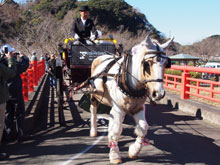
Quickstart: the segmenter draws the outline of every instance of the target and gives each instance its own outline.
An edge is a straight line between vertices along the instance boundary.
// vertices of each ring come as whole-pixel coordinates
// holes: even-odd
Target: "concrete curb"
[[[203,120],[213,125],[220,127],[220,109],[217,107],[216,107],[202,103],[191,100],[181,100],[179,96],[174,94],[166,93],[166,96],[161,100],[157,103],[164,104],[166,104],[170,106],[175,110],[179,110]]]

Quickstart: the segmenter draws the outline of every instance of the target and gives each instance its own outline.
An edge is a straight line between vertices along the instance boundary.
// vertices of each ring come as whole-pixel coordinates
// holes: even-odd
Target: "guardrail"
[[[181,99],[190,99],[190,95],[202,98],[216,102],[220,103],[220,99],[216,97],[220,95],[220,90],[218,90],[219,85],[220,87],[220,83],[218,80],[218,82],[210,80],[204,80],[196,78],[191,78],[189,72],[198,72],[212,74],[216,74],[220,75],[220,69],[210,68],[204,68],[188,66],[182,66],[172,65],[170,69],[183,71],[181,76],[167,74],[163,74],[165,75],[164,83],[164,87],[173,90],[177,91],[181,93]],[[201,91],[206,92],[210,93],[209,94],[208,96],[201,94]]]
[[[26,72],[22,73],[21,76],[23,83],[23,88],[22,92],[23,92],[24,101],[28,101],[28,93],[34,91],[34,86],[37,86],[41,78],[45,73],[45,63],[44,59],[43,59],[39,61],[35,60],[31,61],[30,65]]]

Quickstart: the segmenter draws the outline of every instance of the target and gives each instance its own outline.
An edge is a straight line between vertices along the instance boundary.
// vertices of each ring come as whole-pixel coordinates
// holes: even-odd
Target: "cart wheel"
[[[66,125],[64,116],[63,107],[63,94],[62,81],[61,79],[57,79],[56,82],[57,95],[58,101],[58,108],[59,118],[59,122],[61,126],[65,126]]]

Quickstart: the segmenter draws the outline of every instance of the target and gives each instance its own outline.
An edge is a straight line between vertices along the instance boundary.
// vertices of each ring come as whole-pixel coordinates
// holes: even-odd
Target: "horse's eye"
[[[156,62],[161,62],[161,57],[157,56],[156,57]]]
[[[144,76],[146,71],[149,75],[151,74],[150,70],[150,66],[149,62],[144,62],[143,66],[144,64],[143,68],[144,67],[143,73],[144,71]]]

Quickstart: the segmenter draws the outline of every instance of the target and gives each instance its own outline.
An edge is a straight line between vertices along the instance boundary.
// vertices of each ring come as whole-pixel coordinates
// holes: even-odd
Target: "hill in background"
[[[0,7],[0,37],[2,41],[12,44],[16,48],[30,54],[34,49],[40,54],[48,52],[57,52],[57,47],[58,43],[63,43],[64,39],[71,37],[70,32],[71,26],[74,18],[79,17],[79,6],[87,4],[90,8],[90,14],[95,23],[98,30],[102,31],[103,37],[107,39],[111,33],[116,40],[124,46],[125,50],[127,50],[145,38],[147,34],[161,42],[165,42],[167,40],[163,34],[158,30],[146,19],[145,15],[141,13],[128,4],[123,0],[89,0],[85,2],[84,1],[68,0],[41,0],[29,1],[23,5],[18,5],[12,0],[8,0],[7,3]],[[219,42],[220,37],[216,35],[208,38],[200,42],[185,46],[175,43],[168,52],[169,55],[180,53],[186,53],[197,56],[219,56],[220,49]]]

